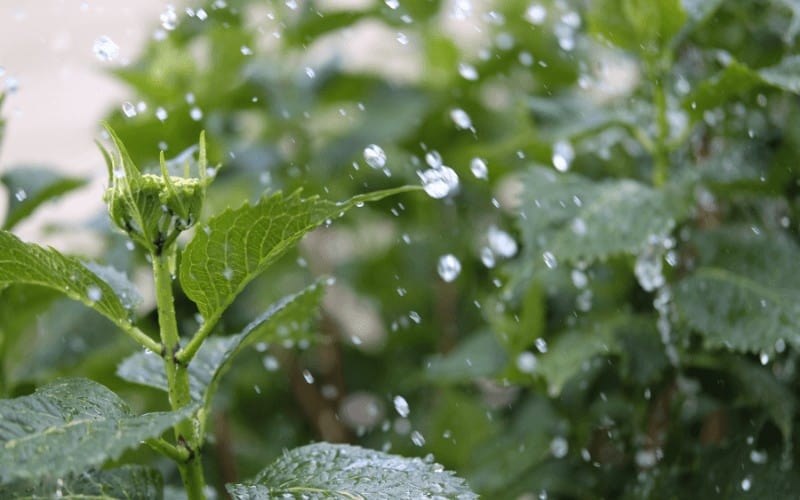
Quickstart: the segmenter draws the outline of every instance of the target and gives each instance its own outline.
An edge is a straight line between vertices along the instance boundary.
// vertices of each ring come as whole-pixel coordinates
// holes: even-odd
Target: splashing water
[[[396,411],[400,416],[404,418],[408,417],[410,413],[410,409],[409,405],[407,401],[403,396],[398,395],[393,398],[393,404]]]
[[[116,59],[119,55],[119,47],[112,39],[107,36],[101,36],[94,41],[92,49],[95,56],[101,61],[106,62],[110,62]]]
[[[440,277],[446,282],[452,282],[457,278],[461,271],[461,263],[453,254],[447,254],[440,257],[437,267],[437,271]]]
[[[478,80],[479,76],[477,69],[473,65],[466,63],[461,62],[458,66],[458,71],[461,77],[469,81],[474,81]]]
[[[453,121],[458,129],[463,130],[472,130],[473,128],[471,119],[467,113],[463,109],[457,108],[450,111],[450,116]]]
[[[363,151],[363,156],[366,163],[373,169],[381,169],[385,167],[387,158],[383,149],[379,146],[375,144],[369,144]]]
[[[440,153],[436,150],[432,150],[427,152],[425,156],[425,161],[430,167],[434,168],[438,168],[443,165],[443,161]]]
[[[174,6],[168,3],[165,10],[161,13],[159,17],[162,28],[168,31],[174,30],[177,26],[178,17]]]
[[[547,15],[547,11],[545,7],[540,4],[533,3],[526,9],[524,17],[530,23],[534,25],[539,25],[543,24],[545,20]]]
[[[437,168],[432,168],[421,172],[417,172],[422,184],[424,191],[431,197],[437,199],[442,199],[457,191],[459,184],[459,179],[457,173],[449,167],[443,165]]]
[[[488,237],[489,247],[493,253],[502,257],[507,258],[513,257],[518,252],[518,244],[510,234],[491,225],[488,231]]]
[[[135,105],[128,101],[122,102],[122,112],[126,117],[131,118],[137,115],[137,111]]]
[[[552,162],[554,167],[560,172],[566,172],[570,167],[571,163],[575,157],[575,153],[571,144],[566,141],[558,141],[553,145]]]
[[[529,374],[534,373],[538,365],[538,361],[534,353],[527,351],[523,351],[517,356],[516,361],[516,366],[520,372]]]
[[[476,178],[485,180],[488,179],[488,168],[486,163],[483,159],[475,157],[471,160],[470,165],[470,169],[472,173]]]

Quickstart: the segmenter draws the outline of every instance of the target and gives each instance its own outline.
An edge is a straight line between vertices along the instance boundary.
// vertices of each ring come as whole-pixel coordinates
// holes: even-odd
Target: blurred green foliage
[[[282,450],[322,439],[357,443],[409,455],[433,455],[487,498],[580,498],[797,497],[796,440],[800,290],[793,268],[800,256],[798,188],[800,61],[795,53],[800,11],[794,1],[492,0],[363,2],[363,7],[336,7],[336,2],[228,0],[190,6],[174,31],[159,31],[138,59],[114,72],[148,108],[132,118],[116,110],[108,117],[139,165],[156,166],[161,149],[174,158],[207,130],[211,162],[223,165],[209,194],[208,213],[260,197],[264,191],[296,189],[338,200],[369,190],[419,182],[417,174],[435,152],[460,175],[459,190],[441,201],[410,193],[374,204],[312,235],[270,275],[251,284],[223,320],[219,333],[236,333],[277,298],[324,273],[338,277],[324,303],[314,342],[255,344],[221,382],[206,469],[215,485],[253,475]],[[150,408],[158,396],[113,380],[125,346],[105,337],[96,349],[94,327],[68,330],[49,306],[66,307],[48,292],[12,287],[2,291],[4,385],[10,395],[61,374],[89,374]],[[23,368],[15,361],[24,337],[39,330],[85,347],[56,360],[43,349]],[[104,221],[97,227],[106,243],[108,263],[133,274],[144,263]],[[436,275],[438,258],[449,253],[459,258],[462,272],[452,283]],[[386,172],[366,165],[362,150],[375,143],[387,153]],[[179,296],[177,308],[187,326],[195,321],[189,300]],[[450,112],[466,111],[474,130],[460,130]],[[475,157],[488,164],[488,181],[470,173]],[[410,416],[398,415],[392,401],[399,394],[409,402]],[[27,303],[24,315],[13,314],[19,301]],[[501,234],[517,242],[513,253]]]

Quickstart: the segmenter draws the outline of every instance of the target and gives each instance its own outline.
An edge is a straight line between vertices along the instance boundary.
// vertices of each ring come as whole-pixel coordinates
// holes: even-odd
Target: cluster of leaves
[[[330,193],[338,199],[395,184],[414,183],[426,155],[436,152],[461,176],[460,191],[441,202],[420,196],[374,203],[304,240],[299,253],[273,260],[269,279],[254,278],[221,319],[215,290],[187,279],[250,270],[181,263],[177,307],[181,328],[197,328],[192,302],[218,323],[213,335],[197,355],[204,368],[190,374],[193,399],[208,407],[219,383],[206,467],[216,483],[237,482],[285,449],[322,438],[433,456],[489,498],[544,492],[566,498],[797,496],[796,375],[800,291],[791,271],[799,256],[796,160],[800,147],[796,126],[800,60],[792,51],[800,29],[800,11],[792,0],[696,1],[595,0],[389,1],[337,10],[309,0],[290,8],[283,2],[229,1],[204,4],[205,17],[183,15],[177,29],[150,43],[139,60],[116,72],[152,110],[162,108],[168,115],[113,113],[109,120],[141,165],[158,165],[160,148],[177,154],[206,129],[213,163],[225,163],[209,193],[208,212],[278,189]],[[144,367],[161,359],[140,354],[121,363],[127,345],[102,334],[108,324],[79,317],[47,290],[10,286],[1,293],[3,389],[11,396],[62,373],[85,374],[125,393],[112,374],[163,390],[167,380]],[[324,300],[316,337],[291,317],[270,324],[272,339],[294,329],[295,342],[244,341],[260,324],[246,324],[288,288],[326,273],[337,275],[336,300]],[[401,78],[384,67],[361,68],[341,40],[373,29],[388,40],[386,61],[411,55],[409,74]],[[56,178],[34,191],[31,179],[3,177],[11,192],[23,185],[30,195],[8,211],[25,216],[41,200],[77,186]],[[103,231],[107,263],[133,274],[146,262],[116,234]],[[513,258],[485,257],[494,227],[515,235],[521,249]],[[461,259],[461,275],[450,284],[435,275],[437,258],[449,252]],[[387,151],[389,176],[364,164],[362,150],[373,142]],[[258,475],[286,483],[315,474],[313,461],[287,475],[278,471]],[[388,408],[397,393],[408,399],[412,414],[397,419]],[[451,23],[482,33],[477,41],[441,34]],[[220,380],[213,373],[238,351],[236,375]],[[454,108],[467,112],[475,131],[460,130],[450,118]],[[354,423],[344,413],[361,396],[368,415]],[[267,484],[236,487],[245,495],[277,495]],[[489,165],[488,181],[470,175],[474,157]],[[152,408],[157,395],[133,391],[139,404]],[[240,219],[235,209],[219,216],[221,229]],[[330,46],[344,51],[321,61],[317,55]],[[63,342],[81,347],[60,358]],[[212,242],[189,244],[186,256]],[[21,352],[33,352],[33,362],[20,363]],[[221,282],[223,293],[244,288]]]

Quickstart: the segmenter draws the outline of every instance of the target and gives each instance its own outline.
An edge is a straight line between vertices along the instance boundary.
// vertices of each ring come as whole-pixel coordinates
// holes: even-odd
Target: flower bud
[[[109,186],[104,196],[108,206],[110,216],[115,225],[128,234],[131,239],[145,247],[150,253],[158,256],[167,248],[172,245],[180,233],[194,225],[200,215],[207,185],[209,181],[206,175],[206,167],[204,135],[200,136],[200,178],[188,177],[188,163],[184,177],[173,176],[169,174],[162,150],[160,159],[162,175],[142,174],[132,161],[126,149],[113,130],[106,127],[118,152],[117,158],[101,147],[107,163],[109,172]]]

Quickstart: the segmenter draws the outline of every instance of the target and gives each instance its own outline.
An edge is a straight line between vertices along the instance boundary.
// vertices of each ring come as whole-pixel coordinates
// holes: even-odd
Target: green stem
[[[187,364],[179,362],[175,355],[180,349],[180,340],[177,326],[172,288],[172,279],[170,271],[170,256],[176,249],[172,246],[160,255],[152,255],[160,331],[162,344],[161,353],[164,363],[167,377],[169,399],[172,409],[176,410],[192,403],[189,388]],[[194,417],[175,424],[174,431],[178,446],[186,449],[188,458],[177,463],[189,500],[206,499],[203,490],[205,484],[200,453],[202,442],[199,427],[193,424]]]
[[[670,131],[667,114],[668,112],[666,94],[664,86],[664,72],[655,72],[655,77],[654,102],[656,109],[656,115],[657,135],[655,143],[653,182],[654,186],[660,187],[667,181],[669,165],[669,147],[668,143]]]
[[[190,452],[185,448],[176,446],[160,438],[155,439],[149,439],[146,441],[147,445],[157,452],[171,459],[176,462],[186,462],[190,457]]]
[[[219,318],[219,315],[218,317],[205,319],[203,323],[193,337],[189,341],[186,346],[177,352],[176,358],[180,363],[187,364],[192,360],[197,351],[205,340],[211,333]]]
[[[150,337],[137,327],[130,323],[121,322],[117,324],[123,329],[122,330],[142,346],[156,353],[161,352],[161,344]]]

